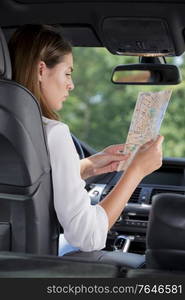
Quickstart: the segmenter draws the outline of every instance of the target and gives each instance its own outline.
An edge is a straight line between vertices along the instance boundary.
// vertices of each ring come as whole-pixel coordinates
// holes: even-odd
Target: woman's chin
[[[63,101],[61,101],[56,108],[56,111],[58,111],[62,109],[63,107]]]
[[[56,103],[55,104],[52,108],[53,110],[58,111],[62,109],[63,108],[63,104],[64,100],[60,101],[59,101]]]

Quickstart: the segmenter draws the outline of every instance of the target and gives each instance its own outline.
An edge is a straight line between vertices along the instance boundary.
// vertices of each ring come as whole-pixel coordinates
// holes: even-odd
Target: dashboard
[[[152,205],[153,196],[162,193],[172,193],[185,195],[185,158],[165,158],[161,168],[149,175],[145,177],[135,190],[123,211],[117,221],[111,229],[108,234],[106,249],[112,251],[112,250],[121,249],[125,252],[127,251],[135,253],[144,253],[146,248],[146,234],[149,220],[149,216]],[[122,175],[122,172],[114,172],[90,178],[87,182],[86,186],[93,205],[96,204],[104,198],[114,187]]]

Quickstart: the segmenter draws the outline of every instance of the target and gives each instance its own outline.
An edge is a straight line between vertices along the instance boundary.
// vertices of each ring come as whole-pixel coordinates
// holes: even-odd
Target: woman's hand
[[[129,167],[129,168],[133,168],[137,171],[138,171],[142,178],[159,168],[162,164],[162,145],[164,138],[163,136],[158,136],[156,140],[154,141],[150,141],[139,148],[139,149]]]
[[[139,149],[128,167],[119,180],[116,185],[108,195],[99,203],[105,210],[107,214],[109,222],[109,229],[115,223],[117,219],[120,215],[135,189],[143,178],[157,169],[162,165],[162,143],[164,138],[160,135],[155,141],[151,141],[145,144]]]
[[[129,155],[125,155],[120,153],[124,151],[124,146],[123,144],[119,144],[117,145],[113,145],[106,148],[100,152],[96,153],[96,154],[84,159],[80,160],[81,166],[81,177],[84,179],[92,176],[99,175],[105,173],[116,171],[120,162],[128,159]]]

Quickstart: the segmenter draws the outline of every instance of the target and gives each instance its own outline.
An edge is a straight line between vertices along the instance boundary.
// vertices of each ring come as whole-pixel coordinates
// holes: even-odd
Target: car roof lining
[[[103,23],[106,18],[143,18],[147,18],[163,20],[167,23],[169,31],[169,36],[174,45],[174,55],[181,55],[185,49],[184,33],[185,23],[185,1],[181,0],[177,1],[169,0],[162,0],[158,1],[153,0],[149,1],[133,0],[126,1],[122,0],[117,1],[113,0],[99,1],[96,0],[92,1],[88,0],[84,1],[74,0],[52,0],[1,0],[0,5],[0,25],[3,29],[7,37],[13,28],[15,28],[24,24],[32,23],[59,24],[63,27],[63,31],[68,39],[71,40],[74,46],[103,46],[107,47],[104,36]],[[145,38],[152,40],[154,31]]]
[[[65,38],[71,42],[73,46],[82,47],[102,47],[103,45],[94,31],[90,26],[82,26],[78,25],[74,26],[63,26],[59,24],[52,24],[60,28],[61,26],[61,33]],[[4,27],[3,30],[5,37],[7,41],[7,43],[14,32],[18,27],[19,26],[14,26],[16,27]]]

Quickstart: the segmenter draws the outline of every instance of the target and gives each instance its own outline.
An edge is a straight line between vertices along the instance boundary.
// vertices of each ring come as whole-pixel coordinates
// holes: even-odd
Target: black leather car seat
[[[57,254],[58,248],[59,225],[53,205],[53,196],[51,178],[51,171],[44,130],[42,121],[40,108],[37,101],[29,91],[15,82],[11,81],[11,65],[6,41],[0,29],[0,250],[7,251],[42,254]]]
[[[146,268],[152,269],[163,270],[185,270],[185,195],[166,193],[167,194],[160,194],[153,197],[152,208],[149,220],[149,225],[147,233],[147,237],[146,264]]]

